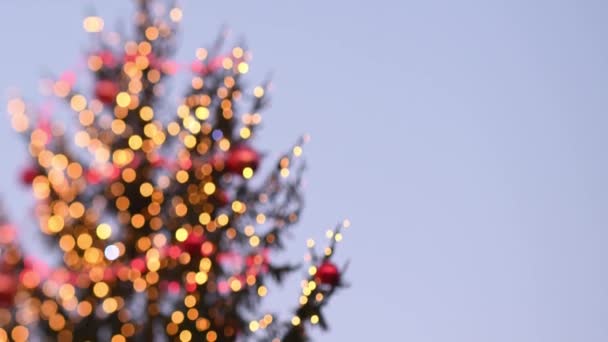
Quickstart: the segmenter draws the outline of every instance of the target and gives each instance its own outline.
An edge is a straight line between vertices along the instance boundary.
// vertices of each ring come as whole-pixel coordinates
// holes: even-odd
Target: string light
[[[95,16],[88,16],[90,17],[86,17],[83,21],[83,27],[85,31],[93,33],[96,32],[100,32],[103,30],[104,26],[104,22],[102,18]]]

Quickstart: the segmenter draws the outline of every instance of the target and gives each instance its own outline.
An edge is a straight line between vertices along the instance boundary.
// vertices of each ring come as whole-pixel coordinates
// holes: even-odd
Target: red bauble
[[[237,174],[241,174],[245,168],[249,167],[255,171],[259,165],[260,159],[258,152],[252,148],[246,145],[237,145],[229,151],[227,157],[225,161],[225,166],[228,171]]]
[[[145,257],[136,257],[138,258],[133,259],[130,264],[131,268],[140,272],[140,273],[144,273],[147,268]]]
[[[101,60],[104,67],[112,68],[116,66],[116,59],[112,51],[107,50],[103,50],[98,53],[98,56]]]
[[[340,273],[336,265],[328,261],[324,261],[319,267],[318,265],[317,271],[315,276],[320,283],[322,284],[334,286],[338,285],[340,282]]]
[[[17,235],[16,229],[12,225],[8,224],[2,224],[4,225],[0,225],[0,245],[7,245],[15,242]]]
[[[27,185],[33,184],[32,183],[36,176],[40,175],[38,171],[35,167],[31,166],[26,168],[21,171],[20,177],[22,184]]]
[[[16,277],[10,274],[0,273],[0,307],[8,307],[12,306],[14,302],[14,298],[17,292],[18,286],[18,281]]]
[[[102,178],[102,174],[96,170],[95,169],[91,169],[87,171],[85,175],[86,179],[89,184],[97,184],[101,182]]]
[[[98,100],[107,105],[112,104],[120,90],[118,85],[116,82],[109,80],[99,80],[95,86],[95,95]]]
[[[224,191],[220,189],[214,193],[214,197],[216,201],[217,206],[219,207],[223,207],[228,204],[230,200],[229,199],[228,194]]]
[[[183,243],[184,250],[190,254],[192,256],[201,255],[201,249],[202,245],[205,240],[203,235],[201,234],[194,233],[190,233],[186,240]]]

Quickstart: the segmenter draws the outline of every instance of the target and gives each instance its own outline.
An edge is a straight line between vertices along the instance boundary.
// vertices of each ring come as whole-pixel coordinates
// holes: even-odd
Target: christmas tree
[[[260,112],[268,106],[268,82],[246,89],[243,78],[249,69],[250,53],[241,45],[225,47],[223,35],[209,48],[198,48],[195,61],[187,64],[191,79],[184,94],[173,108],[167,101],[167,79],[184,67],[172,59],[182,9],[156,1],[138,0],[132,37],[104,31],[101,17],[86,17],[83,28],[93,33],[93,47],[86,57],[92,91],[79,90],[81,75],[66,73],[50,82],[48,90],[70,110],[75,124],[51,121],[47,112],[33,107],[17,96],[7,104],[13,126],[26,140],[32,163],[21,173],[21,181],[32,190],[36,202],[33,216],[50,248],[58,250],[63,258],[56,263],[27,256],[17,243],[20,230],[3,219],[0,228],[0,341],[169,341],[306,341],[308,326],[328,327],[322,309],[338,288],[344,287],[341,277],[344,270],[332,262],[335,245],[342,237],[340,230],[350,225],[347,220],[326,233],[331,241],[319,255],[314,252],[314,240],[308,240],[308,265],[276,263],[273,256],[284,247],[284,235],[299,219],[303,205],[301,187],[304,164],[301,155],[306,138],[302,138],[274,163],[268,162],[252,143],[261,119]],[[262,310],[261,303],[274,282],[282,282],[287,274],[298,270],[307,275],[301,282],[300,296],[295,298],[293,315],[286,317]]]

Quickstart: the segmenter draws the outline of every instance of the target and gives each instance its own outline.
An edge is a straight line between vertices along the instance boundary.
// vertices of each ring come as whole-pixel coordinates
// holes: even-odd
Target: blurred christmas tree
[[[273,252],[282,248],[284,231],[298,221],[303,203],[301,192],[302,139],[263,176],[256,173],[263,159],[251,142],[261,118],[259,112],[267,106],[267,84],[244,90],[242,78],[248,71],[250,54],[240,45],[224,51],[221,38],[211,49],[197,49],[195,63],[188,63],[193,75],[187,91],[175,110],[167,110],[165,80],[183,66],[171,59],[181,9],[148,0],[138,0],[134,34],[131,41],[114,33],[104,33],[102,18],[87,17],[83,27],[94,35],[94,47],[87,57],[87,65],[92,73],[93,91],[89,97],[77,89],[75,73],[67,73],[50,83],[49,90],[57,97],[66,101],[77,119],[75,125],[51,123],[45,112],[32,109],[20,98],[11,99],[8,106],[14,128],[26,138],[33,163],[21,175],[23,182],[31,187],[36,200],[35,218],[51,247],[60,249],[63,257],[57,266],[25,256],[16,243],[18,230],[5,221],[0,227],[0,341],[52,340],[65,341],[304,341],[308,324],[327,326],[321,310],[336,289],[342,287],[341,271],[330,261],[345,222],[327,234],[332,243],[318,256],[313,251],[314,241],[308,240],[310,265],[294,315],[283,321],[275,314],[262,311],[260,306],[271,279],[281,282],[287,273],[299,269],[296,265],[272,262]]]

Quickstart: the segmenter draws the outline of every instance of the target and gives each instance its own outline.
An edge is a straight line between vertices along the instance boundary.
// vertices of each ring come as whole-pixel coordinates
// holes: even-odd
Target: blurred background
[[[520,341],[608,341],[608,75],[608,2],[597,0],[479,1],[247,1],[215,2],[183,0],[184,18],[177,59],[192,60],[195,48],[209,46],[224,23],[231,28],[235,41],[244,36],[255,57],[249,77],[252,86],[274,72],[273,107],[264,115],[264,128],[255,143],[273,157],[290,146],[302,132],[313,138],[304,150],[310,166],[307,175],[307,209],[286,253],[294,260],[302,260],[307,237],[322,239],[326,230],[345,217],[353,222],[338,250],[338,261],[352,261],[345,276],[353,285],[336,297],[326,311],[332,328],[327,334],[314,333],[316,341]],[[93,10],[106,19],[106,28],[125,26],[132,14],[131,1],[0,1],[0,84],[5,100],[14,85],[33,103],[42,99],[37,94],[38,78],[48,70],[59,73],[82,62],[88,36],[82,29],[82,18]],[[30,221],[32,197],[18,183],[18,173],[27,163],[26,145],[11,130],[4,106],[0,118],[0,146],[3,160],[0,172],[0,189],[10,215],[27,238],[37,230]],[[299,276],[292,276],[284,288],[270,293],[268,306],[287,311],[297,304]],[[35,242],[28,248],[41,250]]]

